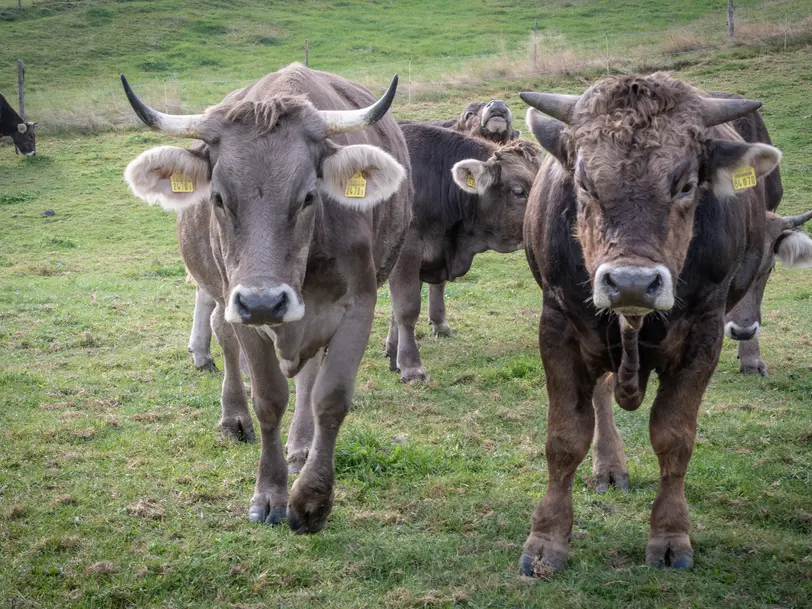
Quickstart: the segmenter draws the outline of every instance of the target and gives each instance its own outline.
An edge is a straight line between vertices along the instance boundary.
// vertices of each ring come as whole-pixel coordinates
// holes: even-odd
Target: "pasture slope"
[[[728,342],[700,413],[697,445],[686,482],[697,562],[690,572],[660,571],[643,566],[648,517],[657,482],[657,464],[648,442],[646,403],[637,413],[616,412],[630,464],[631,493],[596,496],[591,488],[591,462],[587,458],[574,482],[575,522],[568,570],[542,583],[518,577],[517,561],[534,507],[546,482],[544,455],[546,396],[536,340],[540,295],[521,254],[479,256],[469,275],[447,287],[451,340],[432,339],[427,321],[420,326],[421,353],[432,380],[425,386],[402,386],[381,355],[388,320],[389,292],[381,289],[373,334],[359,373],[355,406],[338,438],[336,506],[325,530],[316,536],[293,536],[287,529],[248,525],[246,517],[259,447],[222,441],[217,432],[220,376],[195,372],[185,350],[194,292],[178,259],[173,217],[134,200],[120,179],[124,165],[141,151],[169,139],[139,130],[87,135],[64,133],[43,136],[36,158],[16,157],[8,144],[0,150],[0,608],[47,607],[561,607],[763,607],[787,609],[812,606],[812,480],[812,276],[777,268],[765,294],[763,348],[770,378],[740,377],[734,344]],[[774,54],[735,48],[684,69],[678,75],[704,88],[735,91],[765,101],[764,115],[775,144],[784,151],[785,214],[812,208],[812,48],[802,46]],[[30,10],[43,13],[0,24],[4,62],[9,32],[19,42],[26,28],[62,27],[95,11],[108,11],[106,37],[138,48],[137,20],[119,3],[42,2]],[[576,93],[595,75],[574,74],[550,79],[473,86],[430,103],[408,105],[400,96],[393,111],[400,118],[448,116],[471,98],[504,97],[521,117],[518,91],[548,87]],[[223,63],[206,69],[248,78],[261,74],[260,54],[277,52],[271,70],[297,47],[264,46],[242,65],[241,25],[252,26],[249,2],[207,4],[229,28],[232,6],[237,26],[215,54]],[[110,53],[74,52],[55,44],[54,82],[70,83],[79,71],[98,84],[120,68]],[[449,46],[473,52],[497,20],[467,22],[465,14],[450,21],[469,28]],[[567,16],[604,2],[552,3],[561,30],[587,27]],[[333,69],[362,64],[360,51],[339,46],[329,50]],[[628,3],[635,27],[663,28],[644,3]],[[351,14],[376,16],[394,3],[335,3]],[[332,24],[309,3],[302,3],[301,22],[326,32]],[[505,3],[481,2],[507,25],[519,17]],[[336,25],[332,40],[348,45],[365,43]],[[280,33],[298,15],[279,3]],[[706,15],[710,2],[695,2],[686,22]],[[426,33],[426,50],[442,48],[441,36]],[[204,71],[182,63],[183,78],[198,78]],[[395,28],[379,33],[378,46],[399,34]],[[156,59],[168,56],[168,46],[154,49]]]

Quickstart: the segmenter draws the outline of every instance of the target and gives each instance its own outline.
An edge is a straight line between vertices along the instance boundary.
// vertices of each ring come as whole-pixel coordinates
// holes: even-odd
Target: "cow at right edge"
[[[602,78],[578,96],[546,93],[522,93],[529,106],[527,125],[548,154],[530,192],[524,226],[524,242],[530,267],[544,294],[539,339],[549,401],[545,455],[549,474],[547,491],[532,516],[531,527],[520,561],[520,571],[527,576],[565,568],[573,522],[572,481],[594,438],[593,470],[598,491],[613,483],[620,487],[629,485],[622,442],[613,420],[612,397],[626,410],[636,410],[643,401],[652,371],[660,380],[650,414],[650,436],[661,474],[651,514],[645,562],[656,566],[691,567],[694,560],[684,483],[696,436],[698,408],[720,356],[727,315],[757,280],[771,232],[764,182],[780,162],[781,152],[769,144],[746,141],[730,123],[760,108],[758,100],[716,98],[664,73]]]

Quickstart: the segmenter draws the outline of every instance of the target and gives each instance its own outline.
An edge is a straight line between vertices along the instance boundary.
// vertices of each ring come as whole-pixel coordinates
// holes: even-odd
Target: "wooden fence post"
[[[24,94],[24,65],[22,60],[18,60],[18,112],[24,121],[26,117]]]
[[[533,65],[534,71],[537,70],[537,54],[538,44],[537,40],[538,24],[538,17],[536,17],[534,22],[533,37]]]
[[[307,39],[305,41],[305,63],[306,67],[309,67],[309,43]]]
[[[22,0],[18,0],[18,9],[21,10],[22,10]]]
[[[728,32],[728,39],[731,40],[734,38],[734,4],[733,0],[728,0],[727,18]]]

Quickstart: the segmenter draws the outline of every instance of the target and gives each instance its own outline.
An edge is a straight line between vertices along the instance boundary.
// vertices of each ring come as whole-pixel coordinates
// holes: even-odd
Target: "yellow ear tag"
[[[348,180],[345,191],[345,196],[348,198],[364,198],[366,194],[366,186],[367,182],[360,170],[359,170]]]
[[[467,178],[467,185],[472,188],[476,188],[476,183],[472,173],[469,172]]]
[[[733,189],[736,191],[754,187],[758,184],[753,166],[746,165],[736,169],[731,173],[732,177]]]
[[[171,187],[172,193],[190,193],[194,192],[194,186],[192,178],[182,173],[175,173],[170,176]]]

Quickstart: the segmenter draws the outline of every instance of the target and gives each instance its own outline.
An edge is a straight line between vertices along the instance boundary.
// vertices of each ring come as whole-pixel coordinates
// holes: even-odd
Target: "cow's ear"
[[[711,140],[708,144],[708,158],[709,162],[708,173],[711,177],[712,187],[715,195],[721,198],[733,196],[737,190],[748,187],[748,174],[757,180],[767,175],[777,167],[782,157],[781,151],[774,147],[763,143],[749,143],[727,140]],[[737,183],[734,187],[734,177]]]
[[[28,123],[29,126],[33,128],[35,128],[40,124],[37,122],[31,122],[33,123]]]
[[[322,192],[340,204],[359,210],[367,210],[390,198],[397,192],[406,176],[405,168],[391,155],[377,146],[363,145],[338,146],[331,145],[326,155],[322,158],[319,187]]]
[[[475,159],[467,159],[457,162],[452,168],[452,176],[454,181],[462,190],[471,194],[483,195],[488,189],[491,186],[497,182],[499,176],[492,164]]]
[[[522,134],[520,130],[514,129],[510,132],[510,136],[509,136],[511,140],[516,140],[520,139]]]
[[[562,165],[567,166],[567,158],[564,131],[566,124],[556,119],[544,116],[537,110],[533,108],[529,108],[526,117],[526,123],[529,129],[542,147],[545,150],[557,159]]]
[[[17,125],[17,131],[22,134],[26,133],[28,127],[26,123],[21,123]]]
[[[135,195],[150,204],[160,204],[164,209],[177,211],[208,199],[210,192],[210,167],[208,157],[204,152],[171,146],[160,146],[146,151],[141,154],[127,166],[124,175],[125,180]]]
[[[803,232],[792,230],[788,230],[781,233],[776,242],[774,248],[776,254],[783,264],[789,268],[799,268],[812,266],[812,239]]]

